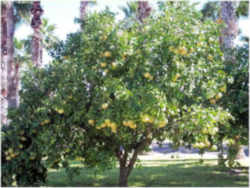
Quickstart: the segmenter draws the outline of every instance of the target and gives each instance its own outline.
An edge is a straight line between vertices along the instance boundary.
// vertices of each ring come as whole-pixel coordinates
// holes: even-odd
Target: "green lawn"
[[[132,173],[129,178],[129,186],[158,187],[156,186],[167,187],[177,186],[194,187],[231,187],[235,186],[238,187],[243,186],[248,187],[248,170],[246,169],[239,174],[234,174],[230,173],[228,169],[218,167],[215,160],[207,160],[202,164],[199,163],[198,160],[174,160],[146,160],[142,161],[142,167],[134,169]],[[117,186],[118,176],[118,169],[114,169],[100,173],[95,174],[94,170],[84,168],[79,162],[74,162],[70,165],[73,167],[81,167],[81,174],[73,178],[73,180],[69,180],[66,174],[64,169],[55,170],[50,168],[49,171],[48,182],[46,186],[75,186],[79,187],[94,186],[98,187],[99,186],[104,187],[113,186]]]

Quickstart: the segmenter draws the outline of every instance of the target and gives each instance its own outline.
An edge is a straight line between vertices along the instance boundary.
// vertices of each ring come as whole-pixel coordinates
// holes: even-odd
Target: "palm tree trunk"
[[[221,4],[221,18],[226,25],[224,29],[222,30],[222,34],[220,38],[221,47],[224,52],[224,55],[226,62],[230,62],[233,63],[236,61],[236,57],[234,53],[232,53],[232,49],[233,50],[235,46],[235,42],[234,42],[238,34],[238,26],[236,14],[236,10],[237,2],[229,1],[222,1]],[[235,159],[241,159],[246,157],[244,152],[242,146],[240,146],[240,142],[239,139],[235,139],[237,151],[237,154],[235,155]]]
[[[137,17],[140,22],[143,22],[144,19],[149,16],[151,11],[151,7],[149,5],[147,1],[138,1],[138,8]]]
[[[1,125],[6,124],[7,122],[7,109],[8,105],[7,98],[7,58],[8,53],[7,52],[7,8],[6,3],[1,3]]]
[[[238,33],[238,26],[236,14],[236,2],[230,1],[222,1],[221,4],[221,17],[222,21],[226,24],[225,28],[222,30],[222,34],[220,38],[221,47],[224,52],[225,56],[225,60],[231,62],[235,62],[235,55],[231,53],[231,51],[234,47],[235,44],[234,41]]]
[[[8,108],[16,108],[17,106],[17,100],[16,96],[17,90],[16,85],[17,87],[16,78],[16,67],[14,60],[14,37],[15,27],[14,14],[13,3],[8,2],[7,5],[7,28],[7,42],[8,54],[7,75],[8,87],[7,92]]]
[[[32,61],[35,66],[40,67],[42,64],[42,46],[41,42],[42,42],[41,38],[40,27],[42,23],[40,18],[43,13],[43,9],[41,8],[40,3],[39,1],[34,1],[33,4],[31,11],[31,13],[33,16],[31,23],[31,27],[33,28],[34,34],[33,32],[32,43],[32,51],[31,49],[32,57]]]
[[[89,2],[87,1],[81,1],[80,4],[80,19],[83,20],[86,14],[86,9]]]
[[[2,20],[1,27],[1,33],[2,35],[1,40],[2,44],[1,48],[2,48],[1,56],[2,60],[1,67],[1,77],[2,81],[1,86],[1,123],[3,124],[7,124],[7,109],[10,108],[16,108],[17,104],[17,100],[16,95],[17,91],[15,85],[16,87],[16,67],[14,61],[14,44],[13,42],[15,27],[14,15],[13,2],[9,1],[6,2],[1,4],[1,22]]]
[[[87,7],[89,3],[89,1],[81,1],[80,4],[80,18],[82,22],[85,18],[87,10]],[[82,23],[81,25],[81,29],[82,31],[84,26]]]

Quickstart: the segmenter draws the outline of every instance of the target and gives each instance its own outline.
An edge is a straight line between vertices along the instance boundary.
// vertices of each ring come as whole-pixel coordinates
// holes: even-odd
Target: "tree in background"
[[[80,4],[80,19],[83,20],[85,18],[86,14],[87,5],[89,4],[89,1],[81,1]]]
[[[219,2],[213,1],[215,2],[206,2],[201,11],[203,16],[202,20],[207,19],[211,19],[215,21],[220,17],[220,12],[221,6],[220,2]],[[249,2],[247,1],[241,1],[236,3],[236,15],[238,19],[243,16],[246,16],[247,18],[249,11]]]
[[[126,6],[120,7],[120,8],[124,14],[125,16],[125,18],[124,18],[122,23],[124,28],[128,28],[127,29],[139,21],[138,18],[138,2],[132,1],[128,2],[127,2]]]
[[[226,108],[229,108],[236,120],[231,122],[231,126],[227,129],[225,128],[220,130],[220,136],[219,140],[221,140],[219,147],[221,152],[220,157],[219,163],[224,165],[222,140],[229,139],[229,148],[228,157],[230,166],[233,165],[236,158],[244,158],[245,155],[242,146],[239,144],[247,144],[248,136],[246,133],[248,132],[248,108],[245,107],[248,106],[248,100],[246,100],[246,96],[248,92],[248,88],[246,83],[248,79],[247,71],[248,63],[248,42],[243,40],[244,44],[239,46],[240,45],[235,45],[235,39],[239,33],[237,22],[237,18],[244,16],[248,16],[248,10],[249,2],[207,2],[202,10],[203,16],[203,20],[210,18],[219,23],[224,23],[225,26],[220,37],[221,46],[224,52],[226,68],[227,75],[231,75],[234,81],[227,84],[227,94],[220,103],[222,105]]]
[[[127,19],[132,18],[130,17],[136,18],[136,16],[138,4],[137,2],[127,2],[126,6],[122,7],[119,8],[123,11],[123,12],[125,15],[125,19]]]
[[[80,20],[79,20],[81,24],[80,25],[81,29],[83,29],[86,16],[87,16],[87,8],[88,6],[92,6],[96,4],[96,2],[94,1],[81,1],[80,4]]]
[[[220,18],[225,25],[225,26],[222,30],[222,32],[220,38],[221,47],[224,52],[224,55],[226,63],[231,62],[235,63],[235,56],[231,53],[235,45],[235,40],[238,34],[238,24],[236,14],[236,2],[228,1],[222,1],[221,3],[221,7]]]
[[[40,67],[42,64],[42,55],[43,49],[42,51],[41,36],[40,27],[42,23],[41,20],[41,15],[43,14],[43,10],[40,5],[40,1],[34,1],[32,5],[31,13],[33,16],[31,22],[31,27],[33,28],[34,34],[33,32],[32,45],[32,61],[35,66]]]
[[[140,22],[144,22],[142,21],[149,16],[151,11],[151,7],[150,7],[148,2],[146,1],[138,1],[138,4],[137,17]]]
[[[32,156],[29,161],[28,165],[24,163],[24,161],[21,157],[19,160],[20,165],[18,169],[14,164],[10,169],[13,168],[14,171],[16,171],[14,176],[15,176],[16,181],[12,179],[14,177],[9,177],[9,176],[2,181],[2,185],[10,185],[9,182],[12,182],[14,186],[17,180],[19,185],[36,186],[38,182],[45,181],[46,169],[42,166],[41,155],[36,157]],[[34,68],[34,66],[32,63],[31,49],[32,35],[30,35],[27,39],[19,40],[14,37],[14,46],[15,48],[14,59],[19,65],[20,68],[16,78],[18,79]],[[43,48],[47,49],[47,50],[51,48],[57,41],[57,37],[55,37],[53,33],[55,26],[49,24],[47,19],[43,19],[43,22],[41,28],[42,40]],[[19,139],[19,143],[18,147],[20,151],[28,149],[34,140],[29,138],[25,138],[26,134],[24,125],[19,127],[18,135],[11,135],[14,137],[9,137],[2,142],[2,148],[8,147],[10,140]],[[15,124],[11,123],[12,126],[3,127],[3,135],[15,129]],[[9,158],[2,158],[2,164],[6,164]],[[21,152],[16,152],[16,153],[8,156],[16,157]],[[2,174],[4,178],[5,176],[6,170],[2,168],[3,172]],[[11,115],[14,110],[8,111],[11,120]],[[32,133],[35,138],[35,132],[32,132]],[[36,148],[35,151],[39,151],[39,148]],[[28,170],[31,173],[27,173]]]
[[[15,108],[18,104],[18,79],[19,69],[20,65],[14,59],[14,42],[13,44],[15,30],[17,26],[23,22],[28,19],[28,12],[30,7],[30,3],[24,2],[1,2],[1,42],[1,60],[2,58],[1,67],[1,81],[2,79],[1,86],[1,124],[7,124],[7,110],[10,108]]]
[[[10,26],[14,27],[14,22],[13,18],[9,18],[10,16],[13,17],[13,7],[12,9],[13,4],[11,2],[3,3],[1,1],[1,125],[6,124],[7,124],[7,116],[8,102],[7,98],[8,82],[7,76],[8,70],[7,66],[9,62],[11,59],[11,42],[12,42],[10,38],[12,34],[10,36]],[[10,20],[8,22],[8,19],[12,19]]]
[[[236,45],[234,52],[236,61],[233,63],[229,63],[225,71],[229,74],[233,76],[233,83],[227,85],[227,93],[225,97],[222,101],[223,105],[224,106],[229,108],[232,115],[234,116],[235,120],[230,123],[229,129],[226,129],[224,135],[228,139],[229,143],[228,142],[229,147],[228,154],[228,163],[230,167],[237,165],[237,159],[242,159],[247,158],[244,151],[242,145],[248,145],[249,139],[248,131],[249,129],[249,115],[248,117],[249,110],[248,108],[249,104],[248,99],[249,93],[248,95],[249,87],[249,70],[248,72],[249,64],[249,44],[250,43],[246,42],[242,45]]]
[[[56,26],[52,24],[50,24],[48,19],[44,18],[43,18],[40,26],[40,30],[41,44],[42,48],[47,50],[48,51],[59,41],[58,37],[56,37],[54,32],[56,28]],[[24,46],[24,48],[26,52],[32,54],[32,43],[33,35],[29,35],[27,38],[19,42],[22,42]]]

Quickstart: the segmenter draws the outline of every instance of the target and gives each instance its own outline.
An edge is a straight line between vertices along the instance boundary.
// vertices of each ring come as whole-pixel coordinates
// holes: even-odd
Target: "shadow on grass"
[[[248,174],[240,175],[242,176],[230,174],[226,168],[221,168],[216,166],[206,165],[207,164],[202,165],[196,162],[190,163],[183,162],[179,164],[169,164],[166,166],[150,166],[137,168],[133,170],[129,178],[129,186],[158,187],[173,187],[177,186],[194,187],[233,187],[248,186]],[[64,169],[60,169],[56,171],[50,171],[49,173],[47,186],[54,186],[89,187],[93,186],[98,187],[108,187],[117,186],[118,179],[119,175],[119,171],[116,167],[116,169],[109,170],[102,173],[95,174],[94,170],[81,167],[81,175],[74,177],[71,181],[67,176]]]

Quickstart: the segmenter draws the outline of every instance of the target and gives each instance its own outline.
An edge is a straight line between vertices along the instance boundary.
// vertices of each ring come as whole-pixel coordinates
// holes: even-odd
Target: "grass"
[[[136,168],[133,170],[129,178],[129,186],[158,187],[172,187],[176,186],[180,187],[239,187],[241,186],[248,187],[248,170],[246,169],[240,174],[231,174],[227,168],[223,168],[216,166],[216,160],[207,160],[201,165],[198,160],[191,159],[179,160],[181,159],[174,160],[146,160],[142,161],[142,167]],[[89,187],[93,186],[98,187],[104,187],[117,186],[119,174],[119,170],[118,168],[95,174],[94,170],[85,168],[78,162],[72,162],[72,168],[79,167],[81,168],[81,174],[70,180],[67,176],[64,169],[55,170],[53,169],[49,169],[48,182],[46,186],[54,186]]]

